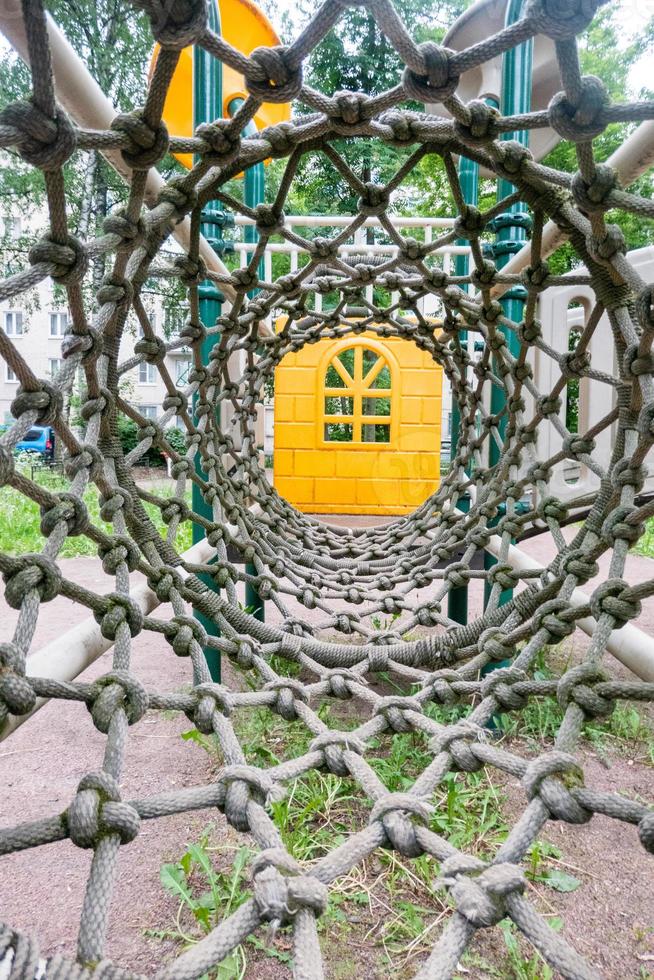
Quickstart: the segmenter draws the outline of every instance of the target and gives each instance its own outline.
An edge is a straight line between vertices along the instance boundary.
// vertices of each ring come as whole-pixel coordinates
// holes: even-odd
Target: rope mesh
[[[209,30],[203,0],[132,0],[148,14],[161,50],[143,108],[117,117],[107,132],[74,126],[55,100],[45,17],[40,0],[22,0],[33,77],[32,99],[5,107],[0,115],[0,142],[44,173],[50,221],[49,233],[30,251],[30,266],[1,282],[0,300],[15,297],[48,277],[65,288],[72,321],[63,343],[64,366],[53,382],[37,378],[12,340],[0,330],[0,353],[21,383],[11,411],[16,420],[0,439],[0,480],[41,505],[43,553],[0,557],[7,602],[20,613],[12,642],[0,644],[0,722],[30,712],[38,696],[82,702],[108,743],[96,771],[85,775],[66,810],[0,831],[0,854],[66,839],[93,851],[74,962],[55,955],[46,964],[47,977],[136,977],[102,958],[113,883],[142,821],[202,808],[218,808],[237,831],[250,833],[261,851],[252,864],[250,899],[157,976],[199,978],[265,922],[291,927],[295,976],[323,976],[316,921],[328,906],[330,885],[382,846],[409,858],[428,853],[454,907],[418,977],[450,977],[474,933],[507,917],[564,977],[592,978],[597,972],[545,923],[526,896],[523,858],[549,819],[584,824],[597,812],[633,824],[646,851],[654,852],[654,810],[619,795],[586,787],[575,749],[584,721],[610,714],[617,698],[652,701],[654,683],[613,680],[602,664],[611,633],[639,615],[641,600],[654,593],[654,579],[630,586],[622,578],[627,554],[654,508],[641,494],[654,435],[654,293],[628,261],[621,229],[605,222],[610,208],[652,218],[654,203],[621,189],[613,168],[595,161],[592,141],[609,123],[652,119],[654,103],[611,104],[600,80],[580,74],[576,38],[593,16],[599,0],[529,0],[520,22],[462,52],[412,41],[389,0],[361,0],[406,65],[400,85],[378,96],[317,92],[303,83],[302,62],[348,7],[346,0],[327,0],[293,44],[243,55]],[[445,369],[461,415],[457,455],[436,493],[411,515],[384,526],[349,531],[301,515],[269,486],[254,438],[254,419],[265,381],[284,356],[320,339],[364,331],[410,339]],[[130,727],[161,708],[185,713],[202,732],[216,735],[226,762],[214,782],[141,799],[121,800],[121,770]],[[490,863],[462,852],[431,826],[433,792],[449,771],[472,772],[489,766],[522,780],[524,807]],[[369,823],[308,868],[289,855],[269,810],[288,782],[323,768],[350,782],[369,803]],[[508,118],[478,101],[465,105],[456,95],[460,75],[541,32],[555,40],[563,88],[546,110]],[[114,649],[112,670],[91,684],[26,676],[25,666],[41,607],[60,594],[89,608]],[[192,138],[170,137],[161,121],[163,101],[182,47],[196,43],[244,76],[248,97],[234,118],[201,126]],[[128,203],[107,218],[103,236],[82,243],[68,232],[62,166],[74,154],[96,148],[119,151],[131,174]],[[359,198],[350,224],[332,237],[303,237],[284,225],[284,203],[302,154],[323,152]],[[412,167],[428,153],[443,159],[458,217],[454,227],[428,244],[401,236],[389,216],[390,197]],[[233,721],[254,705],[303,724],[314,738],[307,753],[264,770],[247,763]],[[555,694],[564,713],[552,750],[524,757],[489,740],[487,725],[497,711],[516,712],[545,694]],[[212,199],[255,221],[258,239],[242,270],[211,271],[201,257],[200,209]],[[564,284],[591,286],[596,302],[573,352],[548,347],[536,315],[540,294]],[[530,265],[520,274],[503,271],[482,254],[480,237],[494,216],[519,201],[533,212]],[[66,451],[69,490],[54,494],[16,470],[12,450],[33,424],[53,425]],[[421,733],[434,758],[405,793],[389,792],[369,763],[371,739],[383,746],[394,733]],[[188,656],[190,690],[146,692],[130,654],[131,639],[144,629],[159,633],[177,656]],[[189,316],[180,339],[167,343],[153,330],[140,296],[149,277],[178,277],[188,290]],[[413,149],[389,184],[363,183],[332,145],[343,136]],[[461,152],[515,186],[514,196],[483,213],[464,203],[454,159]],[[249,209],[223,189],[242,169],[271,157],[289,159],[275,202]],[[68,534],[93,540],[111,583],[102,595],[67,580],[56,559]],[[501,135],[549,126],[576,145],[579,172],[565,174],[535,163],[527,149]],[[536,657],[575,632],[577,620],[591,616],[597,623],[583,660],[554,681],[534,677]],[[157,366],[167,392],[158,421],[145,418],[121,395],[120,378],[142,361]],[[560,418],[560,398],[570,379],[590,379],[607,410],[590,431],[569,432]],[[153,444],[172,457],[175,495],[165,499],[138,487],[131,470]],[[397,250],[384,261],[341,257],[338,248],[372,215]],[[309,263],[268,283],[259,277],[259,262],[274,235],[307,250]],[[550,530],[557,554],[549,566],[526,569],[511,562],[512,543],[539,526]],[[1,925],[0,953],[10,957],[10,977],[33,978],[39,961],[37,942]],[[197,154],[194,169],[167,182],[150,208],[143,207],[147,173],[169,151]],[[447,616],[447,596],[477,578],[489,585],[487,610],[462,627]],[[246,138],[240,134],[262,102],[300,100],[312,113]],[[549,272],[542,240],[548,219],[570,239],[581,265],[564,279]],[[564,460],[596,475],[597,491],[562,501],[549,491],[552,473]],[[211,681],[202,647],[228,657],[257,688],[245,694]],[[352,732],[329,728],[317,710],[333,698],[356,698],[361,722]],[[64,418],[62,393],[80,368],[85,380],[83,442]],[[450,277],[439,264],[438,248],[463,238],[471,244],[471,274]],[[173,618],[146,615],[130,595],[129,572],[140,571]],[[608,317],[616,359],[614,374],[593,368],[590,341]],[[216,325],[200,322],[199,289],[208,280],[230,299]],[[207,545],[199,561],[177,553],[177,529],[188,520],[205,530]],[[189,381],[176,386],[164,366],[165,353],[184,343],[194,352]],[[99,253],[110,257],[112,269],[88,305],[88,260]],[[523,322],[509,320],[497,298],[520,284],[527,293]],[[132,309],[144,330],[135,355],[121,361],[121,340]],[[94,483],[113,536],[92,523],[81,497]],[[121,413],[139,423],[139,445],[124,456],[116,433]],[[248,582],[272,610],[264,624],[238,604]],[[597,574],[597,558],[610,551],[610,576],[579,603],[572,593]],[[463,721],[436,723],[424,710],[429,703],[469,706]],[[174,258],[163,249],[174,227],[190,218],[189,250]],[[185,455],[168,444],[164,429],[177,416],[187,433]],[[213,516],[196,513],[184,500],[188,486],[198,486]],[[444,105],[447,117],[398,108],[409,99]],[[542,392],[534,382],[536,360],[552,364],[554,383]],[[405,693],[382,697],[370,682],[388,673]],[[144,508],[145,500],[158,506],[169,529],[163,541]],[[537,453],[537,437],[550,426],[557,449],[546,459]],[[474,556],[495,541],[497,562],[489,569],[475,567]],[[575,510],[586,513],[569,544],[561,530]],[[596,439],[612,431],[610,459],[598,459]],[[436,298],[440,324],[421,313],[423,297]],[[193,611],[216,623],[221,635],[208,637]],[[263,322],[272,313],[285,319],[276,335]],[[492,388],[506,396],[500,411],[490,411]],[[392,630],[375,627],[379,616],[393,616]],[[474,338],[480,355],[472,357],[462,330]],[[315,626],[308,623],[304,610],[319,610]],[[509,660],[510,666],[483,673],[486,666]],[[334,301],[318,313],[317,295]]]

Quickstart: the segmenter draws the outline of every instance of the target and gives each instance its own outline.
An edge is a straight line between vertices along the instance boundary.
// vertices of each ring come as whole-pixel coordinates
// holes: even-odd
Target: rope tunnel
[[[654,509],[647,482],[654,432],[654,290],[630,261],[621,229],[606,220],[610,210],[652,219],[654,203],[621,187],[617,170],[596,160],[592,142],[613,122],[652,120],[654,103],[612,104],[601,81],[581,74],[576,41],[600,6],[591,0],[529,0],[519,21],[464,51],[413,41],[389,0],[361,0],[406,66],[398,85],[380,95],[318,92],[303,82],[303,62],[347,9],[347,0],[326,0],[294,43],[243,55],[210,29],[204,0],[132,0],[149,18],[160,51],[143,106],[97,130],[74,123],[57,103],[47,20],[40,0],[22,0],[32,98],[1,108],[0,144],[43,173],[50,226],[23,267],[1,281],[0,300],[13,299],[48,278],[65,290],[71,317],[62,345],[63,367],[53,379],[38,378],[12,338],[0,330],[0,354],[19,381],[9,428],[0,436],[0,481],[39,505],[44,546],[40,554],[0,555],[6,602],[19,613],[12,640],[0,644],[0,724],[10,727],[46,698],[78,702],[80,731],[90,724],[106,735],[107,749],[62,813],[34,814],[0,831],[0,855],[69,839],[93,852],[74,957],[40,956],[37,939],[0,924],[0,977],[51,977],[138,977],[138,966],[104,959],[113,881],[130,866],[130,846],[145,821],[197,809],[217,812],[256,843],[248,900],[200,941],[158,972],[160,978],[201,978],[266,923],[291,929],[296,977],[323,977],[318,921],[329,905],[331,884],[383,847],[410,860],[427,854],[453,908],[416,976],[450,977],[474,935],[508,917],[560,976],[582,978],[600,975],[536,910],[525,888],[525,855],[550,819],[583,825],[599,813],[632,825],[648,862],[654,852],[653,807],[586,785],[576,745],[587,720],[610,715],[617,700],[654,700],[654,673],[616,680],[608,650],[654,591],[654,578],[629,584],[624,578],[627,555]],[[277,365],[309,344],[363,334],[407,339],[440,366],[450,383],[457,421],[452,462],[436,491],[410,515],[372,527],[344,528],[297,511],[270,484],[255,433],[256,410]],[[200,732],[217,737],[224,763],[214,781],[144,798],[123,800],[120,780],[131,729],[163,708],[185,714]],[[309,867],[288,852],[270,809],[291,783],[318,769],[350,781],[369,818]],[[485,767],[520,780],[522,806],[492,860],[460,851],[433,821],[435,791],[452,770],[463,779]],[[456,95],[461,74],[542,33],[555,42],[562,86],[547,110],[509,115]],[[248,95],[233,117],[199,126],[192,138],[170,135],[161,119],[165,96],[182,49],[193,43],[243,76]],[[29,671],[36,623],[58,595],[87,607],[112,650],[112,669],[90,684]],[[115,155],[130,180],[127,202],[107,217],[101,236],[82,241],[69,229],[62,167],[92,149]],[[328,234],[300,234],[285,222],[285,202],[303,156],[322,153],[358,200],[348,224]],[[393,196],[411,170],[430,156],[444,163],[455,222],[430,242],[404,236],[393,221]],[[267,769],[252,765],[239,742],[237,718],[257,706],[309,732],[308,751]],[[491,727],[498,712],[520,714],[532,698],[556,695],[563,719],[551,745],[530,755],[495,743]],[[244,267],[231,270],[208,255],[201,233],[202,213],[212,202],[249,220],[257,231]],[[53,492],[19,470],[13,449],[33,425],[52,425],[65,452],[67,491]],[[538,316],[546,294],[571,285],[593,296],[572,350],[551,347]],[[396,735],[424,738],[432,759],[405,792],[390,791],[369,762]],[[155,330],[142,299],[147,281],[179,279],[186,293],[189,315],[178,337],[166,339]],[[363,180],[334,145],[344,139],[407,148],[404,163],[385,185]],[[98,593],[67,578],[57,558],[68,536],[86,535],[102,563],[108,586]],[[274,201],[249,208],[229,190],[233,177],[270,158],[288,161]],[[525,267],[501,263],[482,246],[500,216],[512,207],[530,228]],[[578,171],[565,173],[535,161],[527,147],[505,136],[549,127],[575,145]],[[513,186],[509,196],[484,210],[465,203],[456,164],[461,155]],[[121,381],[142,362],[159,372],[167,393],[155,421],[127,399]],[[536,676],[537,664],[591,617],[594,626],[582,656],[552,680]],[[171,458],[172,497],[142,488],[133,470],[153,445]],[[158,634],[162,653],[161,690],[146,690],[131,643],[142,630]],[[571,432],[560,412],[570,380],[593,385],[594,418]],[[267,247],[282,238],[307,253],[305,265],[267,280],[260,269]],[[301,102],[304,114],[251,135],[242,135],[263,102]],[[385,257],[339,250],[372,217],[392,248]],[[151,190],[153,169],[168,152],[195,154],[192,169]],[[547,530],[555,555],[547,564],[516,560],[521,541]],[[577,260],[564,277],[547,266],[552,231],[569,239]],[[318,710],[336,699],[356,701],[355,728],[327,726]],[[165,354],[184,345],[192,351],[192,370],[176,384],[165,366]],[[467,271],[445,272],[438,251],[459,241],[470,247]],[[188,657],[188,689],[166,687],[165,658]],[[72,424],[64,400],[75,376],[84,379],[80,426]],[[248,684],[219,683],[206,656],[227,659]],[[199,302],[208,289],[224,300],[216,322],[202,322]],[[121,416],[138,424],[138,445],[124,453],[117,434]],[[83,498],[93,486],[110,533],[92,519]],[[133,354],[124,355],[128,316],[137,316],[141,334]],[[134,592],[133,571],[142,573],[151,591],[148,609]],[[105,255],[108,273],[94,288],[89,263]],[[587,480],[560,493],[566,468],[587,474]],[[184,552],[177,541],[190,521],[198,543]],[[598,344],[613,349],[613,370],[599,366]],[[166,428],[178,420],[186,445],[171,445]],[[434,715],[433,706],[460,707],[456,721]],[[485,595],[461,617],[461,602],[483,587]],[[441,105],[434,115],[406,108],[409,101]],[[158,508],[167,530],[162,537],[144,504]],[[609,553],[609,574],[583,591]],[[170,246],[173,234],[186,236],[184,250]]]

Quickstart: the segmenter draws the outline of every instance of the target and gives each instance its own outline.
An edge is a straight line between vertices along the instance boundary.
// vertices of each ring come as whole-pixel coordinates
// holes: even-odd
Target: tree
[[[305,82],[330,95],[340,91],[360,92],[373,96],[395,86],[400,80],[403,64],[386,36],[380,31],[371,14],[364,6],[347,9],[336,25],[310,55],[305,64]],[[356,195],[327,158],[319,152],[304,154],[289,200],[289,210],[298,213],[334,213],[353,214],[356,210]],[[333,140],[332,145],[364,182],[386,183],[411,151],[360,138]],[[470,0],[404,0],[401,6],[402,19],[417,43],[429,40],[440,41],[455,18],[470,4]],[[315,11],[313,0],[299,0],[294,17],[286,13],[282,23],[285,40],[290,40]],[[284,169],[284,161],[275,161],[268,170],[273,190]],[[425,107],[416,104],[414,108],[422,112]],[[398,201],[396,206],[407,205],[407,201]]]

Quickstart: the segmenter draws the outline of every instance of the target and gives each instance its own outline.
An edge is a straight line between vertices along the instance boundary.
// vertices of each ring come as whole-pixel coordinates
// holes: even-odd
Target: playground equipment
[[[249,55],[255,48],[276,46],[281,43],[267,17],[251,0],[222,0],[218,3],[220,34],[223,40],[245,55]],[[162,117],[170,132],[180,136],[192,136],[195,130],[192,108],[193,100],[194,55],[192,46],[188,46],[181,51],[165,100]],[[228,65],[222,65],[221,93],[222,99],[219,115],[228,119],[237,110],[238,104],[248,98],[242,75]],[[260,104],[252,119],[257,130],[287,121],[290,117],[290,106],[286,103],[264,103]],[[193,164],[192,154],[176,154],[177,159],[189,170]],[[149,74],[151,78],[161,47],[156,44]]]
[[[440,468],[442,370],[429,354],[420,350],[408,339],[381,336],[367,331],[357,336],[333,340],[326,339],[287,356],[275,371],[275,429],[274,484],[279,493],[302,512],[330,514],[399,514],[411,512],[437,489]]]
[[[598,971],[538,914],[526,889],[524,859],[548,820],[587,824],[597,812],[633,826],[645,850],[654,853],[654,812],[651,805],[587,785],[575,747],[585,720],[612,712],[616,699],[651,700],[654,696],[654,641],[634,625],[654,580],[624,581],[626,556],[654,509],[646,480],[654,437],[654,291],[625,253],[620,231],[604,219],[611,208],[654,218],[653,203],[621,188],[654,160],[654,105],[612,105],[597,80],[581,77],[575,42],[598,6],[591,0],[510,2],[511,21],[497,33],[458,53],[412,41],[388,0],[367,0],[366,7],[407,66],[400,85],[378,97],[317,93],[303,84],[302,62],[341,15],[347,0],[327,0],[293,44],[244,56],[209,27],[203,2],[139,0],[161,45],[145,109],[110,126],[110,108],[36,0],[23,0],[24,22],[0,12],[2,27],[33,67],[33,100],[2,109],[0,141],[44,172],[51,226],[24,270],[3,280],[1,296],[15,296],[48,275],[65,288],[73,318],[64,346],[65,367],[53,381],[36,378],[13,341],[0,332],[0,353],[20,380],[12,427],[0,437],[0,480],[39,503],[46,544],[39,555],[0,555],[6,600],[18,615],[12,641],[0,645],[0,723],[5,737],[50,698],[78,704],[80,730],[92,724],[107,737],[106,752],[60,813],[34,814],[0,832],[4,888],[11,884],[10,853],[67,839],[93,852],[75,956],[39,955],[35,939],[0,926],[0,962],[12,978],[138,978],[137,971],[103,960],[112,889],[143,822],[193,810],[221,811],[237,831],[250,833],[260,852],[252,864],[251,896],[203,939],[157,973],[162,980],[202,977],[263,923],[292,927],[295,976],[323,977],[316,921],[329,904],[329,885],[383,846],[409,859],[428,854],[453,907],[418,977],[451,977],[474,934],[509,917],[558,974],[590,980]],[[253,421],[264,382],[283,360],[324,339],[344,341],[353,331],[344,309],[372,286],[365,341],[411,340],[449,376],[460,419],[454,464],[437,489],[415,512],[382,528],[339,529],[302,515],[269,486],[254,444]],[[154,276],[179,276],[188,291],[190,316],[181,338],[165,343],[145,317],[138,358],[160,366],[164,349],[184,341],[193,349],[194,370],[181,390],[171,383],[157,423],[141,417],[139,444],[125,458],[115,434],[117,415],[136,412],[122,398],[120,339],[128,311],[139,306],[142,283]],[[406,168],[430,152],[444,158],[456,209],[455,224],[428,244],[399,233],[387,217],[392,185],[364,184],[332,146],[344,134],[411,146]],[[185,713],[203,734],[215,733],[226,761],[213,783],[121,800],[121,773],[131,727],[159,709]],[[268,807],[289,782],[325,767],[370,801],[369,820],[308,868],[289,855]],[[433,791],[453,768],[461,780],[485,765],[520,781],[525,798],[502,844],[486,861],[458,849],[447,831],[431,822]],[[555,40],[563,87],[544,112],[495,112],[455,97],[461,74],[542,34]],[[214,120],[191,137],[166,136],[159,124],[164,91],[182,50],[190,45],[244,74],[247,98],[231,120]],[[201,237],[202,209],[233,177],[272,156],[289,158],[287,178],[275,203],[236,207],[260,236],[247,251],[245,267],[228,270]],[[298,155],[326,149],[359,200],[355,214],[332,236],[291,235],[281,210]],[[82,243],[68,234],[61,168],[72,154],[101,150],[129,180],[129,198],[97,240]],[[239,743],[232,721],[255,704],[307,728],[312,737],[307,753],[270,768],[254,767]],[[488,738],[487,723],[499,710],[516,713],[544,694],[556,694],[564,716],[557,735],[541,752],[496,746]],[[69,493],[55,494],[15,471],[11,449],[34,424],[51,425],[68,452]],[[591,309],[574,350],[556,351],[544,340],[536,314],[538,301],[562,287],[589,288]],[[369,761],[394,735],[427,739],[434,759],[406,791],[391,793]],[[175,495],[155,500],[169,529],[164,542],[149,518],[131,468],[155,441],[174,459]],[[314,275],[369,218],[380,220],[395,251],[388,261]],[[532,236],[501,268],[479,246],[490,220],[522,201],[532,210]],[[578,173],[561,173],[536,165],[524,144],[498,138],[518,128],[551,128],[577,145]],[[483,213],[465,202],[452,159],[467,155],[518,189]],[[56,561],[65,538],[84,533],[97,546],[108,581],[103,593],[71,581]],[[87,606],[93,617],[41,652],[31,650],[37,618],[57,596]],[[601,386],[603,413],[588,429],[570,432],[561,421],[558,399],[572,376]],[[581,661],[550,681],[534,674],[538,658],[578,628],[592,637]],[[260,262],[279,236],[311,254],[309,265],[267,281],[259,276]],[[285,102],[299,98],[313,113],[257,134],[240,135],[264,101]],[[556,498],[551,491],[552,469],[565,460],[594,472],[600,489]],[[78,367],[88,382],[83,443],[65,421],[61,393]],[[138,637],[144,630],[162,640],[161,691],[146,690],[139,677]],[[447,613],[447,596],[468,584],[489,586],[485,611],[462,625]],[[607,163],[596,164],[592,140],[612,121],[642,123]],[[230,658],[257,691],[212,684],[204,650]],[[89,253],[110,255],[113,264],[90,312],[84,302]],[[332,698],[357,698],[355,730],[328,726],[318,708]],[[168,149],[198,157],[193,169],[163,186],[152,168]],[[616,371],[596,371],[591,344],[604,315],[610,321]],[[164,643],[189,660],[189,689],[166,690]],[[583,265],[564,278],[550,273],[545,258],[567,236]],[[546,527],[557,551],[547,566],[525,556],[520,539]],[[452,277],[435,256],[440,246],[469,242],[470,270]],[[76,679],[82,668],[113,646],[113,668],[92,684]],[[207,280],[225,296],[218,320],[202,323],[200,309]],[[91,520],[81,497],[90,484],[96,485],[112,535]],[[189,433],[183,456],[169,446],[162,429],[176,415]],[[190,519],[205,536],[183,555],[175,547],[179,525]],[[429,706],[472,702],[466,718],[448,725]],[[520,284],[527,292],[519,321],[497,302]],[[406,98],[445,106],[450,118],[403,110]],[[606,669],[607,651],[635,671],[628,680],[614,680]],[[560,444],[549,457],[538,453],[539,433],[552,428]],[[265,622],[249,612],[248,586],[271,610]],[[551,386],[536,385],[535,362],[552,362]],[[389,676],[404,693],[385,697],[371,681]],[[610,458],[596,454],[596,442],[613,429]],[[208,513],[184,498],[189,481],[201,494]],[[174,232],[185,251],[173,257],[162,248]],[[61,90],[76,121],[71,124],[54,99]],[[429,296],[441,331],[419,307]],[[332,294],[338,305],[319,309],[313,298]],[[288,323],[277,335],[265,323],[279,315]],[[221,630],[208,636],[190,609]],[[498,563],[481,567],[479,551],[490,552]],[[597,560],[607,556],[608,572],[599,583]],[[134,587],[128,572],[139,570],[147,579]],[[563,531],[570,519],[579,524],[569,539]],[[510,666],[483,675],[501,659]]]

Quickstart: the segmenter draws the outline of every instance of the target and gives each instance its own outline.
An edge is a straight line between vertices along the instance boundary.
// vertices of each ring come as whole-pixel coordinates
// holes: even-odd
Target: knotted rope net
[[[646,851],[654,852],[654,810],[620,795],[587,787],[575,747],[585,720],[610,714],[617,699],[653,700],[654,684],[613,679],[603,662],[610,636],[639,614],[641,600],[654,592],[654,579],[630,585],[622,578],[627,553],[654,507],[640,496],[654,434],[654,292],[627,259],[621,230],[605,222],[609,208],[654,217],[653,203],[620,188],[615,171],[595,160],[592,141],[610,122],[652,119],[654,103],[611,104],[600,80],[580,74],[576,37],[592,20],[598,0],[528,0],[522,20],[461,53],[411,39],[389,0],[362,0],[406,65],[400,84],[379,96],[319,93],[303,83],[302,62],[348,7],[347,0],[327,0],[293,44],[243,55],[210,30],[203,0],[133,0],[148,15],[161,50],[144,105],[100,133],[75,126],[55,100],[46,22],[40,0],[22,0],[34,87],[31,101],[5,106],[0,117],[0,142],[44,172],[51,229],[30,254],[29,266],[2,281],[0,299],[15,297],[48,277],[65,289],[71,314],[62,369],[53,381],[37,377],[12,340],[0,330],[0,352],[21,383],[11,411],[16,420],[0,438],[0,479],[42,507],[43,552],[0,558],[7,602],[20,613],[12,641],[0,645],[0,723],[30,713],[39,697],[79,702],[79,722],[106,733],[106,751],[63,812],[33,818],[0,832],[2,854],[66,839],[93,851],[80,925],[77,958],[46,957],[45,977],[137,977],[102,957],[113,884],[144,821],[198,809],[220,810],[237,831],[250,834],[261,851],[251,866],[251,896],[207,936],[157,973],[161,978],[200,978],[266,922],[291,928],[295,976],[323,976],[316,921],[329,904],[331,884],[381,847],[411,858],[428,854],[453,907],[418,977],[449,977],[474,934],[508,917],[560,975],[594,977],[597,971],[548,926],[525,895],[524,857],[549,819],[584,825],[597,813],[632,824]],[[320,339],[365,331],[409,339],[444,367],[462,418],[456,455],[438,490],[412,514],[383,526],[352,530],[330,526],[297,512],[268,484],[253,425],[264,382],[284,356]],[[121,799],[121,770],[131,727],[163,708],[186,714],[201,732],[215,734],[225,761],[215,781],[130,801]],[[320,768],[339,775],[367,802],[369,820],[311,866],[301,866],[286,849],[269,810],[286,785]],[[525,791],[522,810],[489,863],[461,851],[432,823],[434,791],[452,769],[463,779],[485,766],[518,777]],[[563,87],[546,110],[508,118],[479,102],[466,105],[456,95],[460,74],[541,32],[555,41]],[[91,684],[25,674],[38,615],[60,594],[89,608],[113,649],[113,669]],[[201,126],[192,138],[169,136],[161,120],[165,95],[183,46],[199,45],[244,76],[248,97],[234,118]],[[128,203],[106,220],[103,236],[82,242],[69,233],[61,168],[71,155],[95,148],[119,151],[131,176]],[[325,153],[359,198],[349,225],[332,236],[303,237],[284,225],[284,201],[303,153]],[[454,226],[429,244],[405,238],[389,218],[390,195],[426,153],[442,157],[458,215]],[[312,739],[308,752],[265,769],[250,764],[235,734],[234,720],[255,705],[305,727]],[[255,220],[258,237],[244,269],[218,272],[201,258],[200,211],[212,199]],[[497,711],[519,713],[532,698],[557,696],[564,717],[550,751],[525,756],[495,744],[486,727]],[[573,352],[548,347],[535,313],[540,295],[565,283],[591,286],[596,302]],[[530,266],[520,274],[504,272],[482,254],[480,237],[497,212],[522,201],[533,213]],[[55,494],[18,471],[11,451],[33,424],[52,425],[65,448],[69,490]],[[395,733],[420,734],[434,758],[405,793],[389,792],[369,762]],[[179,277],[188,291],[189,317],[180,337],[168,343],[154,332],[140,295],[148,277]],[[342,137],[412,148],[403,165],[385,186],[363,182],[331,144]],[[461,152],[515,186],[512,197],[484,213],[464,203],[454,159]],[[252,210],[223,189],[244,169],[270,157],[289,158],[276,199]],[[527,149],[502,135],[548,126],[575,143],[579,170],[571,175],[535,163]],[[109,583],[102,595],[71,582],[56,560],[68,535],[86,535],[96,547]],[[570,378],[590,379],[607,410],[590,431],[568,432],[559,415],[560,397]],[[145,418],[120,393],[122,376],[143,361],[156,366],[167,390],[158,421]],[[582,660],[553,681],[534,676],[534,662],[591,615],[596,627]],[[131,469],[154,443],[171,457],[176,494],[164,499],[137,486]],[[396,250],[383,262],[346,260],[338,246],[374,215]],[[33,978],[40,962],[37,941],[4,925],[0,930],[0,954],[12,977]],[[129,646],[143,629],[161,635],[163,691],[145,690]],[[275,235],[307,251],[309,263],[268,283],[258,275],[260,258]],[[169,150],[197,155],[194,168],[164,185],[152,207],[143,208],[148,172]],[[552,471],[564,461],[582,465],[597,478],[597,491],[561,502],[548,489]],[[547,567],[515,567],[511,544],[536,527],[550,530],[557,554]],[[486,610],[464,626],[448,618],[447,596],[477,578],[490,586]],[[542,251],[547,220],[568,236],[581,263],[565,280],[550,272]],[[262,102],[299,100],[310,113],[245,138],[241,133]],[[217,650],[247,676],[254,693],[212,682],[202,648]],[[317,710],[332,698],[356,699],[360,725],[351,731],[327,726]],[[83,440],[67,422],[62,393],[80,368],[85,380]],[[607,317],[616,357],[614,374],[594,369],[588,350],[602,317]],[[470,242],[471,274],[452,278],[439,263],[438,248],[462,238]],[[229,299],[217,323],[201,323],[198,291],[208,280]],[[165,352],[185,343],[194,351],[189,381],[176,385],[164,366]],[[191,520],[207,535],[201,559],[176,550],[178,529]],[[163,608],[148,615],[131,596],[129,572],[141,571]],[[188,691],[165,690],[166,655],[188,656]],[[498,301],[502,293],[521,284],[527,292],[523,322],[512,322]],[[102,252],[113,266],[88,305],[88,259]],[[609,577],[587,597],[573,602],[574,589],[597,575],[597,558],[611,553]],[[81,496],[94,483],[113,535],[93,524]],[[139,444],[125,456],[116,435],[121,413],[139,423]],[[143,333],[134,356],[120,356],[129,311],[137,314]],[[269,605],[264,623],[241,606],[245,582]],[[468,706],[462,719],[446,725],[425,710],[432,704]],[[189,221],[188,250],[176,256],[164,248],[174,228]],[[534,358],[553,363],[555,383],[541,392],[534,381]],[[176,415],[186,431],[185,453],[168,444],[164,428]],[[450,115],[429,115],[400,108],[408,100],[441,104]],[[537,456],[536,436],[549,426],[557,437],[551,457]],[[473,557],[495,541],[497,562],[488,569],[473,567]],[[169,530],[163,540],[144,508],[145,500],[159,507]],[[198,487],[211,516],[192,510],[184,494],[188,486]],[[594,440],[612,430],[610,459],[597,461]],[[373,684],[388,674],[404,693],[385,697]],[[585,513],[570,543],[561,528],[574,513]],[[436,298],[439,324],[420,311],[425,296]],[[219,626],[219,636],[207,636],[194,611]],[[499,412],[489,409],[492,388],[505,395]],[[277,334],[264,326],[270,314],[284,318]],[[391,630],[376,627],[378,614],[394,616]]]

